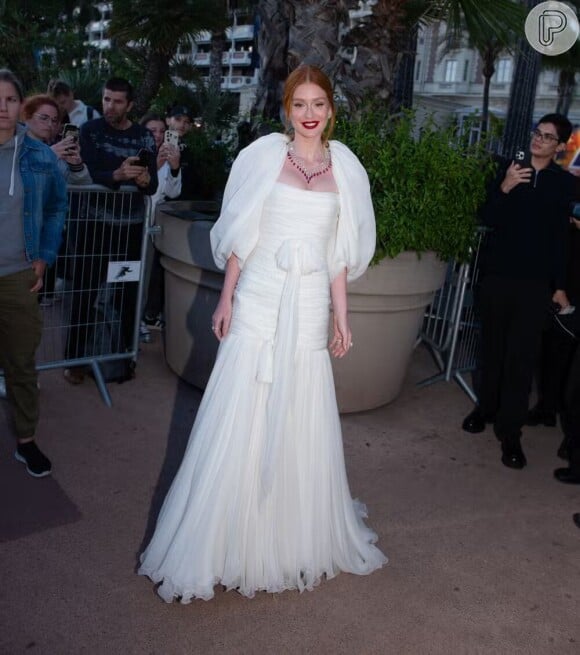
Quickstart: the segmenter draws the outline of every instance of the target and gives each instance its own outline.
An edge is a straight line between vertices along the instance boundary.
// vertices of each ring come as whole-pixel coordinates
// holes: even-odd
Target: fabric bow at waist
[[[267,404],[266,434],[261,467],[261,483],[264,496],[268,495],[272,488],[274,471],[281,442],[289,421],[294,382],[295,355],[298,335],[298,320],[300,280],[302,276],[325,270],[326,263],[324,257],[310,242],[294,239],[288,239],[283,242],[276,253],[275,260],[278,268],[287,273],[282,292],[274,343],[269,341],[265,343],[261,353],[257,376],[259,382],[271,383]],[[274,369],[278,375],[273,375]]]

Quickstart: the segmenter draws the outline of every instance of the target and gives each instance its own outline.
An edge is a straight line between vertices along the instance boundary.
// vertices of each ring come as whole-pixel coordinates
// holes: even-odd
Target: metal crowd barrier
[[[445,281],[441,289],[436,293],[433,301],[426,311],[418,340],[427,346],[441,372],[418,383],[421,387],[443,380],[448,382],[454,379],[473,402],[477,402],[477,395],[464,374],[475,371],[478,367],[480,324],[475,307],[475,292],[480,272],[481,259],[489,228],[479,227],[469,261],[461,264],[451,261],[448,265]]]
[[[36,360],[38,370],[84,366],[90,368],[104,402],[110,407],[112,403],[107,387],[103,369],[124,362],[126,369],[132,370],[137,359],[139,343],[139,328],[143,293],[146,255],[150,240],[148,236],[150,200],[131,187],[122,187],[117,192],[96,184],[68,187],[69,203],[63,241],[55,265],[46,271],[43,288],[39,296],[44,322],[42,337]]]

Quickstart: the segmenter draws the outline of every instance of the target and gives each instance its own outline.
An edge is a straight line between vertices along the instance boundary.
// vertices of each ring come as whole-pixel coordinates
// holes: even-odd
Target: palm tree
[[[2,41],[0,52],[0,65],[8,67],[18,75],[27,90],[46,88],[46,77],[51,75],[39,65],[41,53],[45,51],[51,51],[56,54],[57,65],[85,52],[87,48],[83,45],[84,33],[80,27],[83,21],[87,22],[93,10],[92,3],[87,0],[45,0],[41,2],[33,2],[29,0],[1,0],[0,5],[0,37]]]
[[[520,148],[529,142],[529,133],[532,123],[537,82],[541,65],[541,54],[530,47],[530,45],[523,36],[518,42],[514,76],[510,91],[510,97],[502,144],[503,155],[512,156],[516,149]],[[542,0],[523,0],[528,12]]]
[[[577,42],[572,49],[563,54],[551,59],[549,65],[555,67],[559,70],[558,93],[558,99],[556,108],[556,112],[560,113],[567,116],[572,102],[576,85],[575,79],[578,72],[580,72],[580,47]]]
[[[181,44],[189,43],[201,30],[223,30],[227,22],[227,3],[223,0],[183,0],[178,3],[161,3],[157,0],[143,0],[137,3],[132,0],[115,0],[114,9],[109,32],[117,48],[124,48],[142,56],[142,79],[136,91],[135,104],[136,113],[141,114],[145,112],[158,91],[163,80],[169,76],[171,62]]]
[[[580,72],[580,46],[577,42],[569,51],[557,56],[542,56],[542,64],[544,67],[558,71],[558,96],[557,105],[555,111],[564,115],[568,115],[576,86],[575,78],[577,73]],[[580,0],[570,0],[576,9],[577,14],[580,13]]]
[[[287,62],[290,21],[290,9],[287,3],[282,0],[259,0],[257,14],[259,29],[257,41],[260,60],[259,82],[252,114],[253,118],[260,118],[278,120],[281,102],[282,90],[282,84],[288,73],[288,66]]]
[[[467,36],[467,46],[477,50],[482,62],[482,75],[484,80],[481,122],[481,133],[486,134],[489,123],[489,97],[491,80],[495,72],[495,63],[499,55],[503,52],[514,52],[517,41],[517,33],[525,21],[526,13],[521,6],[510,1],[503,9],[502,20],[504,30],[496,31],[495,27],[485,21],[480,23],[473,24],[469,30],[467,20],[461,16],[459,25],[447,31],[446,38],[445,50],[452,50],[457,48]]]
[[[259,5],[260,14],[263,18],[260,34],[260,56],[267,69],[260,81],[259,99],[265,92],[263,87],[267,85],[269,95],[279,88],[291,65],[299,61],[319,60],[325,69],[330,72],[353,107],[357,106],[368,96],[387,102],[392,101],[396,79],[399,96],[405,89],[406,102],[410,102],[414,54],[414,33],[418,22],[445,20],[451,34],[457,35],[465,28],[474,41],[484,35],[494,35],[502,43],[509,42],[516,17],[522,17],[518,5],[510,0],[379,0],[370,5],[371,12],[353,27],[345,23],[345,10],[359,6],[354,0],[328,2],[324,0],[299,2],[292,0],[260,0]],[[343,48],[352,51],[353,57],[343,57]],[[272,103],[279,107],[280,96],[278,91],[277,103]],[[395,104],[400,103],[401,98],[397,98]],[[328,29],[334,23],[335,29]]]

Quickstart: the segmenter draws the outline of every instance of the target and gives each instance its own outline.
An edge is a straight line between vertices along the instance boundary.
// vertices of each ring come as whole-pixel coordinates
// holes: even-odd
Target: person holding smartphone
[[[49,95],[38,94],[26,98],[22,104],[21,113],[21,119],[28,128],[28,134],[33,138],[48,144],[59,159],[59,169],[68,184],[91,184],[92,182],[88,169],[82,160],[78,140],[78,129],[76,138],[70,133],[58,141],[58,134],[60,126],[60,109],[55,100]]]
[[[501,443],[502,463],[509,468],[522,469],[527,463],[521,444],[522,428],[527,419],[529,395],[547,309],[552,301],[566,307],[568,301],[565,297],[568,217],[570,203],[574,197],[574,178],[553,161],[557,153],[565,149],[573,127],[567,118],[556,113],[543,116],[530,136],[531,167],[507,159],[499,167],[482,212],[483,222],[493,229],[487,247],[485,270],[480,286],[479,304],[482,327],[481,389],[479,406],[464,420],[463,428],[470,432],[481,432],[487,423],[493,423],[494,432]]]
[[[111,257],[111,244],[124,244],[124,256],[129,260],[140,260],[146,208],[143,196],[152,196],[157,190],[158,182],[154,139],[149,131],[129,118],[133,105],[133,88],[128,80],[113,77],[104,84],[102,95],[103,117],[84,123],[80,129],[80,142],[81,154],[95,183],[117,191],[121,186],[134,186],[138,193],[133,194],[132,203],[101,203],[97,197],[90,200],[87,209],[87,220],[75,221],[73,238],[77,248],[75,260],[74,282],[75,288],[85,288],[87,293],[76,294],[72,314],[73,325],[69,331],[66,349],[67,360],[87,356],[87,344],[91,343],[90,326],[99,289],[106,284],[107,267]],[[137,302],[137,284],[118,285],[112,303],[122,314],[121,327],[116,341],[119,352],[131,343]],[[65,378],[72,384],[82,383],[86,370],[77,367],[65,369]],[[134,375],[126,359],[127,369],[109,378],[119,381],[129,379]],[[149,153],[148,162],[143,161],[138,155],[142,149]],[[91,221],[97,222],[101,229],[97,230]]]
[[[179,197],[182,188],[181,153],[178,142],[179,136],[176,131],[168,130],[162,116],[154,113],[148,113],[141,119],[140,124],[150,131],[153,136],[157,150],[157,157],[158,189],[152,197],[151,222],[155,222],[155,207],[160,202]],[[163,313],[164,297],[164,275],[159,252],[156,248],[151,248],[146,268],[146,275],[149,279],[145,286],[144,310],[140,330],[141,339],[146,342],[151,340],[150,329],[163,329],[164,325]]]

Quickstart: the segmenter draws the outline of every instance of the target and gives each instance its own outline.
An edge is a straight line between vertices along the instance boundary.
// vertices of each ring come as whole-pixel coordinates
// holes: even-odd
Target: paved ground
[[[166,605],[156,596],[149,580],[135,575],[137,555],[151,530],[159,506],[184,449],[199,398],[198,392],[177,380],[164,364],[159,344],[145,345],[134,382],[110,386],[114,407],[107,410],[92,383],[70,388],[58,370],[41,374],[42,424],[38,438],[55,463],[53,478],[32,480],[13,458],[6,418],[0,413],[0,655],[136,654],[171,655],[208,653],[437,654],[580,654],[580,531],[572,524],[571,513],[580,510],[580,488],[561,485],[552,479],[559,434],[556,429],[528,428],[523,443],[530,465],[521,472],[505,469],[499,462],[498,444],[491,434],[468,436],[458,426],[471,404],[455,385],[441,383],[420,390],[414,383],[435,371],[425,351],[417,351],[405,389],[398,401],[376,411],[343,417],[345,449],[352,493],[369,504],[370,519],[391,562],[368,578],[343,574],[308,593],[261,594],[249,601],[234,592],[218,593],[213,601]]]

